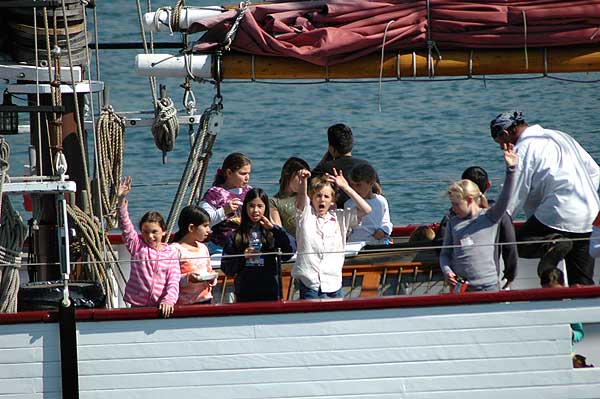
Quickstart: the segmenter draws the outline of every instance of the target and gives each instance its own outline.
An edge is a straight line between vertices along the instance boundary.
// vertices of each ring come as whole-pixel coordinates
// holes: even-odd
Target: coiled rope
[[[123,155],[125,122],[123,118],[114,112],[111,106],[107,106],[101,111],[96,128],[96,138],[98,146],[98,173],[100,194],[103,213],[106,223],[106,230],[116,228],[118,224],[116,212],[117,194],[116,188],[118,185],[122,176],[123,162]]]
[[[17,296],[20,283],[19,274],[19,270],[21,263],[21,249],[27,234],[27,228],[20,216],[13,208],[8,196],[3,195],[3,182],[8,179],[9,160],[10,150],[8,144],[4,138],[0,136],[0,313],[13,313],[17,311]]]
[[[163,164],[166,163],[166,153],[173,150],[174,143],[178,135],[179,125],[177,118],[177,111],[171,98],[167,97],[162,97],[155,103],[155,118],[151,129],[156,146],[162,151],[163,157]]]
[[[104,292],[108,298],[107,303],[107,307],[116,307],[117,304],[110,303],[114,293],[118,290],[120,295],[124,295],[121,287],[113,285],[113,279],[107,275],[106,269],[116,269],[123,281],[127,281],[123,273],[117,260],[117,255],[110,244],[107,236],[102,235],[98,220],[93,218],[82,210],[76,206],[68,205],[67,212],[71,220],[71,224],[78,230],[77,241],[73,242],[74,251],[73,258],[78,258],[84,260],[85,266],[78,267],[74,272],[74,277],[78,280],[92,280],[100,283]],[[106,250],[104,251],[99,247],[104,242]]]

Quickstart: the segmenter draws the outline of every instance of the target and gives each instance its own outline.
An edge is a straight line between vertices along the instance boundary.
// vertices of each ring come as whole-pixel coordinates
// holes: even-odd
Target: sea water
[[[267,82],[222,83],[224,125],[216,141],[207,177],[209,185],[224,156],[233,151],[243,152],[252,159],[251,185],[264,188],[270,195],[275,195],[281,166],[289,156],[300,156],[314,167],[327,149],[326,129],[332,124],[341,122],[350,125],[356,137],[353,155],[369,160],[378,171],[395,225],[432,223],[439,220],[449,206],[445,193],[448,184],[457,179],[466,167],[478,164],[488,170],[492,183],[490,197],[497,197],[504,173],[502,153],[489,136],[489,121],[501,111],[520,109],[528,122],[567,132],[580,142],[596,160],[600,160],[600,119],[598,94],[600,73],[566,75],[507,77],[500,77],[409,79],[383,83],[380,98],[378,82],[295,84],[271,84]],[[152,209],[168,214],[190,147],[187,126],[182,126],[173,152],[169,153],[167,164],[163,165],[161,152],[156,148],[149,128],[127,128],[125,139],[124,174],[133,176],[133,189],[129,197],[132,220],[138,220],[145,211]],[[143,50],[100,50],[100,77],[110,87],[110,102],[117,112],[152,109],[152,99],[147,78],[134,75],[134,57]],[[98,26],[100,42],[141,41],[135,2],[97,1]],[[26,159],[28,136],[9,137],[12,149],[10,174],[20,174]],[[211,83],[193,83],[199,113],[210,105],[215,93]],[[160,79],[178,106],[182,109],[182,79]],[[156,41],[179,41],[180,35],[155,34]],[[219,4],[202,0],[193,5]],[[176,55],[175,49],[156,51]],[[563,78],[578,80],[582,83],[565,82]],[[154,2],[154,8],[171,3]]]

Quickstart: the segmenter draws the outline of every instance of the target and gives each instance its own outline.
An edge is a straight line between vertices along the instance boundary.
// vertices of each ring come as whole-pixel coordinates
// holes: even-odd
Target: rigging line
[[[409,252],[417,252],[429,250],[448,249],[455,249],[463,247],[459,244],[457,245],[443,245],[415,246],[399,248],[392,247],[372,249],[364,248],[358,251],[361,254],[370,254],[375,253],[384,254],[389,254]],[[549,240],[521,241],[484,244],[474,244],[469,247],[473,248],[480,247],[495,247],[507,245],[516,245],[524,243],[531,244],[538,244],[575,241],[590,241],[590,238],[568,238]],[[344,249],[342,250],[321,251],[289,252],[280,252],[276,251],[255,253],[255,256],[289,255],[287,256],[300,255],[329,254],[343,254],[354,251]],[[201,256],[181,258],[182,257],[170,258],[161,258],[161,260],[201,259],[210,259],[214,258],[223,259],[230,259],[243,257],[247,257],[249,254],[225,254],[217,256],[213,255],[211,256]],[[57,262],[51,263],[39,262],[37,263],[27,263],[27,265],[36,266],[44,265],[53,266],[61,266]],[[70,262],[74,265],[84,265],[97,264],[97,261],[79,261]],[[140,259],[120,259],[119,263],[133,263],[140,262]],[[9,266],[19,266],[19,264],[6,264]],[[164,246],[169,244],[163,242]]]
[[[101,190],[99,174],[99,153],[96,134],[96,122],[94,117],[92,117],[92,129],[94,133],[93,147],[94,151],[94,166],[98,177],[96,180],[96,191],[98,203],[102,204],[101,194]],[[90,101],[90,108],[93,116],[94,112],[94,96],[91,90],[91,82],[92,78],[91,67],[91,58],[88,43],[88,38],[85,34],[85,50],[87,69],[88,79],[90,82],[90,91],[89,95]],[[106,235],[103,206],[99,206],[100,232],[103,237]],[[105,240],[102,240],[102,251],[104,260],[108,257],[108,251]],[[84,32],[87,32],[87,13],[84,7],[83,14]],[[98,52],[96,52],[96,72],[99,80],[99,67]],[[100,93],[98,93],[98,108],[100,113]],[[96,19],[94,26],[95,35],[97,35]],[[93,213],[93,208],[90,208],[90,212]],[[91,192],[90,196],[94,194]]]
[[[74,71],[69,29],[65,0],[61,0],[61,4],[63,13],[63,22],[65,26],[66,41],[68,58],[71,77],[71,82],[73,91],[74,109],[75,107],[74,113],[76,124],[77,133],[79,141],[80,150],[82,155],[82,161],[85,179],[85,187],[89,194],[87,197],[89,209],[92,210],[93,208],[91,200],[91,186],[88,178],[89,174],[88,161],[84,155],[86,152],[83,132],[81,124],[83,119],[80,111],[78,99],[78,94],[76,89],[76,85],[74,77]],[[91,81],[88,81],[90,93],[92,89]]]
[[[389,28],[391,24],[396,21],[392,20],[387,23],[384,31],[381,52],[380,65],[379,76],[379,80],[378,103],[378,107],[380,114],[382,111],[382,87],[383,71],[383,67],[385,50],[385,46],[387,37],[387,33]]]
[[[138,19],[140,27],[140,31],[142,38],[143,45],[145,54],[149,54],[148,46],[147,42],[146,35],[143,23],[143,16],[142,11],[141,4],[140,0],[136,0],[136,4],[138,13]],[[151,76],[148,78],[151,90],[151,93],[153,101],[153,105],[155,108],[158,101],[156,93],[156,81],[155,77]]]
[[[522,10],[523,21],[524,27],[524,50],[525,56],[526,70],[530,69],[529,68],[528,54],[527,41],[527,24],[526,11]]]
[[[37,18],[37,7],[33,7],[34,38],[35,65],[36,71],[36,106],[39,107],[40,105],[40,90],[39,67],[39,54],[38,41]],[[40,141],[38,143],[39,147],[38,151],[41,155],[41,113],[37,112],[36,114],[37,124],[37,136]],[[30,174],[39,172],[40,175],[43,175],[42,170],[42,166],[40,162],[36,167],[36,170],[30,170]],[[48,67],[48,72],[50,75],[50,70]]]

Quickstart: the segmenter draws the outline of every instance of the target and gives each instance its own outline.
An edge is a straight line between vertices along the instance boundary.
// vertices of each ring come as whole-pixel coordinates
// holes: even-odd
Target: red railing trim
[[[481,304],[509,302],[556,300],[582,298],[600,298],[600,286],[587,286],[574,288],[538,289],[492,292],[478,292],[459,295],[451,294],[412,296],[391,296],[335,300],[263,302],[228,304],[177,306],[172,318],[272,314],[368,310],[392,308],[408,308]],[[156,308],[133,308],[131,309],[80,309],[76,311],[76,317],[78,321],[106,321],[152,319],[160,317]],[[9,314],[0,314],[0,324],[9,324],[43,322],[55,322],[57,318],[56,311],[37,311]]]

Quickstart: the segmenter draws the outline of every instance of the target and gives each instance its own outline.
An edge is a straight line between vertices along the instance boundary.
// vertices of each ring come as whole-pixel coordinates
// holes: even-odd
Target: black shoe
[[[538,276],[541,276],[544,271],[555,268],[558,264],[571,250],[573,246],[572,241],[558,241],[552,243],[550,247],[541,258],[537,268]]]

